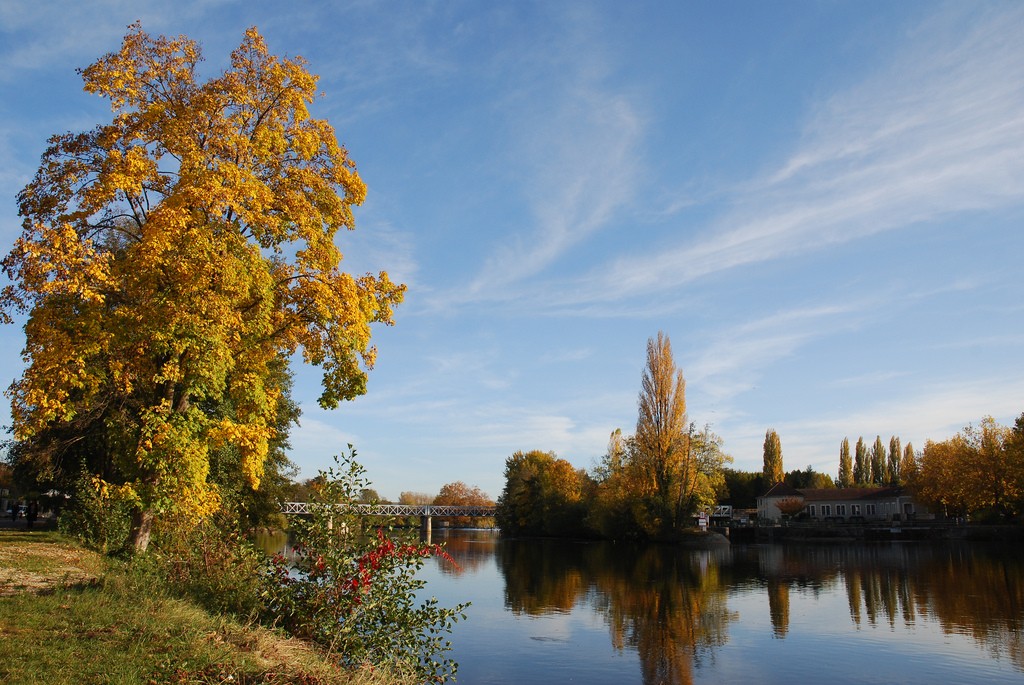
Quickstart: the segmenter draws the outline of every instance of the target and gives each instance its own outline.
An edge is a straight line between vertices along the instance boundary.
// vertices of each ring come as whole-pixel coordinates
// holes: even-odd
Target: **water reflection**
[[[633,649],[639,655],[644,683],[691,683],[693,665],[718,645],[725,644],[728,624],[737,617],[727,609],[727,588],[720,575],[720,553],[684,551],[664,546],[632,546],[608,544],[577,544],[547,541],[522,542],[510,541],[498,546],[498,564],[505,579],[505,605],[513,612],[533,615],[571,611],[578,602],[587,601],[604,618],[615,650]]]
[[[870,663],[884,679],[906,682],[1021,682],[1024,671],[1024,554],[1010,547],[903,544],[812,546],[742,546],[712,551],[685,550],[669,546],[500,539],[491,531],[455,531],[438,536],[457,565],[438,559],[429,569],[452,589],[452,601],[472,600],[487,623],[467,622],[475,655],[459,654],[460,680],[471,683],[560,682],[582,675],[586,682],[636,682],[681,685],[698,682],[858,682],[858,665]],[[777,655],[828,653],[827,664],[804,668],[792,659]],[[287,544],[283,537],[264,542],[274,552]]]
[[[791,595],[816,603],[821,597],[845,597],[849,612],[848,632],[855,641],[857,632],[887,626],[906,635],[921,621],[938,624],[943,634],[965,634],[994,659],[1005,659],[1024,672],[1024,647],[1019,633],[1024,612],[1024,567],[1019,556],[984,547],[898,545],[826,547],[751,546],[715,551],[689,551],[670,547],[552,541],[497,541],[492,545],[448,546],[456,557],[478,565],[492,552],[503,580],[505,609],[517,616],[539,616],[571,612],[582,607],[601,616],[615,651],[629,650],[638,655],[643,683],[693,683],[694,669],[713,659],[717,650],[729,642],[729,628],[741,620],[738,612],[729,608],[730,600],[761,598],[763,602],[744,601],[744,606],[761,606],[767,613],[772,639],[785,640],[794,632],[812,633],[835,625],[835,615],[823,616],[805,610],[795,616],[791,611]]]
[[[443,560],[438,560],[438,568],[443,574],[456,575],[466,572],[476,572],[494,556],[498,541],[498,537],[493,529],[464,529],[458,531],[453,535],[440,534],[437,541],[444,544],[444,549],[456,564],[447,563]]]
[[[945,633],[967,635],[996,658],[1009,658],[1018,670],[1024,670],[1024,650],[1020,630],[1024,616],[1024,569],[1020,557],[989,548],[953,547],[929,548],[911,547],[861,549],[847,566],[844,577],[852,621],[859,627],[863,621],[872,626],[882,622],[892,626],[913,627],[918,620],[930,617],[938,621]]]

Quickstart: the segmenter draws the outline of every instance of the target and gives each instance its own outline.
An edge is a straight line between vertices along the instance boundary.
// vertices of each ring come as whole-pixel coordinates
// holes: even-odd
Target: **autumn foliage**
[[[488,507],[492,507],[496,504],[477,486],[469,486],[460,480],[442,486],[438,494],[430,503],[436,505]],[[460,516],[449,519],[449,524],[460,527],[484,527],[489,524],[493,527],[493,519],[486,517],[476,517]]]
[[[642,376],[642,389],[638,397],[638,418],[635,436],[624,436],[619,429],[611,434],[608,451],[591,476],[552,454],[538,451],[517,452],[506,460],[506,484],[497,506],[498,524],[505,533],[544,535],[598,535],[610,538],[674,538],[692,525],[695,513],[711,509],[724,487],[723,466],[732,459],[722,451],[722,440],[706,426],[701,430],[687,421],[683,373],[674,363],[669,338],[661,333],[647,342],[647,363]]]
[[[259,487],[283,392],[273,365],[301,350],[304,361],[323,368],[322,406],[331,408],[364,392],[376,352],[369,341],[372,322],[389,324],[406,287],[393,283],[386,274],[353,276],[341,271],[336,232],[354,227],[352,208],[362,202],[367,190],[328,122],[311,117],[317,82],[301,58],[283,59],[271,55],[258,31],[250,28],[222,74],[203,82],[199,77],[200,47],[189,38],[152,37],[133,24],[120,48],[81,71],[86,90],[109,100],[113,119],[89,131],[52,136],[37,174],[17,197],[24,230],[1,265],[12,283],[1,294],[6,318],[26,314],[25,372],[10,388],[15,437],[43,462],[74,470],[81,463],[135,512],[134,545],[143,549],[154,515],[181,509],[201,517],[218,507],[218,491],[208,480],[210,450],[227,444],[240,453],[239,467],[251,488]]]
[[[970,425],[951,438],[938,442],[928,441],[909,482],[917,497],[939,513],[954,516],[976,515],[982,518],[1006,519],[1024,514],[1024,413],[1011,428],[1000,425],[992,417],[985,417],[978,426]]]

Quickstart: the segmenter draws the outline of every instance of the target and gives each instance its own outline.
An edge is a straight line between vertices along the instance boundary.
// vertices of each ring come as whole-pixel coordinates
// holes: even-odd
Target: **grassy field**
[[[396,682],[392,677],[366,670],[352,673],[339,670],[302,642],[286,639],[269,630],[210,614],[187,602],[167,596],[149,580],[49,532],[0,530],[0,681],[3,685],[38,684],[52,685],[96,683],[199,683],[274,684],[278,683],[380,685]]]

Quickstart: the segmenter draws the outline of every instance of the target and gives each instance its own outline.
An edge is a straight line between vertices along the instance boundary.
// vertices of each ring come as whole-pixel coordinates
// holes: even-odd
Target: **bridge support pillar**
[[[420,535],[422,540],[428,544],[431,544],[432,530],[432,517],[429,515],[423,515],[420,519]]]

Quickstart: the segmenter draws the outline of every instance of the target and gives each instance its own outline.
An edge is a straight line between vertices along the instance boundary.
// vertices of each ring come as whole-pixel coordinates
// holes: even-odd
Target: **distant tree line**
[[[798,490],[845,487],[905,487],[934,512],[1002,521],[1024,515],[1024,413],[1011,429],[985,418],[978,427],[969,426],[948,441],[928,442],[922,453],[892,435],[886,445],[879,434],[870,445],[860,436],[852,451],[848,437],[842,440],[837,478],[812,468],[784,471],[781,440],[775,428],[766,430],[761,473],[728,469],[732,459],[723,450],[723,440],[706,426],[701,429],[687,419],[683,373],[674,364],[669,339],[661,333],[649,340],[635,434],[626,436],[619,428],[611,433],[607,450],[592,470],[577,468],[554,453],[537,450],[516,452],[505,461],[505,485],[497,503],[496,521],[504,533],[515,535],[556,536],[595,536],[616,539],[673,539],[693,525],[694,516],[721,503],[740,509],[756,508],[756,498],[780,482]]]
[[[722,501],[743,508],[756,506],[756,498],[778,481],[798,489],[833,487],[905,487],[923,504],[939,514],[960,517],[968,516],[981,521],[1008,521],[1024,517],[1024,414],[1020,415],[1012,427],[1001,426],[991,417],[984,417],[978,426],[969,425],[948,440],[927,442],[923,451],[917,452],[909,441],[904,447],[899,436],[891,436],[887,447],[879,435],[870,445],[860,436],[851,452],[849,438],[843,438],[840,448],[838,476],[834,483],[829,475],[815,472],[809,465],[805,471],[791,471],[778,478],[781,467],[781,446],[774,430],[769,429],[764,443],[764,468],[761,474],[724,470],[726,494]]]

